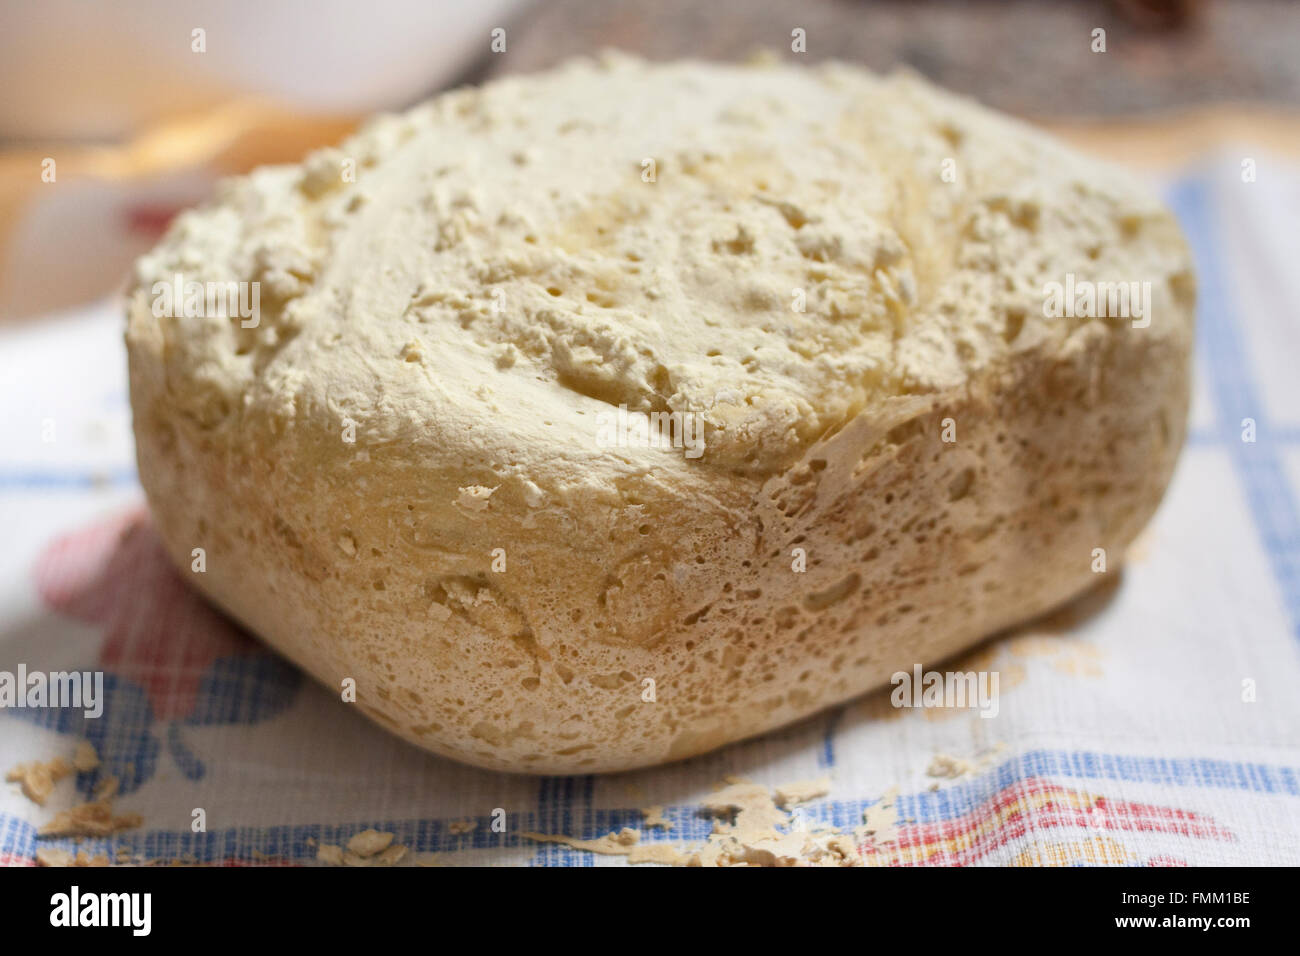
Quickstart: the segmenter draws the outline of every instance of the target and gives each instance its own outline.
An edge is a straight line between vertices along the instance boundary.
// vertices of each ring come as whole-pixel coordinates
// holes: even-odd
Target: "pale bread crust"
[[[263,419],[212,429],[176,411],[165,336],[137,293],[128,333],[139,469],[159,531],[178,566],[188,570],[195,546],[206,548],[206,573],[185,575],[206,595],[331,689],[354,678],[361,710],[388,729],[431,751],[488,768],[539,773],[612,772],[687,757],[789,723],[883,685],[894,672],[934,663],[1005,627],[1043,612],[1097,583],[1093,549],[1105,548],[1111,572],[1160,501],[1183,439],[1188,405],[1193,299],[1187,254],[1168,221],[1153,236],[1174,286],[1160,319],[1144,330],[1114,319],[1080,323],[1066,336],[1007,349],[959,385],[879,398],[771,475],[687,468],[636,483],[632,508],[575,493],[562,507],[531,508],[516,486],[505,481],[482,512],[456,505],[459,489],[481,483],[467,444],[465,469],[430,468],[411,446],[392,442],[368,445],[360,465],[329,422],[285,434]],[[477,572],[440,574],[447,551],[481,557]],[[490,554],[500,546],[507,551],[508,572],[490,571]],[[807,552],[807,572],[791,571],[796,547]],[[952,418],[958,441],[942,442],[943,420]],[[655,681],[655,702],[643,701],[644,680]]]

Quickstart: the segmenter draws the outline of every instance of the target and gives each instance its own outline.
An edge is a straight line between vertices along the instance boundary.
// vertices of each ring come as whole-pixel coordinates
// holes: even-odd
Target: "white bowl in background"
[[[451,80],[490,51],[491,30],[504,26],[522,0],[137,0],[113,4],[91,0],[5,0],[0,13],[0,138],[17,141],[118,138],[155,120],[210,106],[237,96],[258,94],[315,113],[364,112],[403,107]],[[206,52],[192,52],[193,29],[204,29]]]

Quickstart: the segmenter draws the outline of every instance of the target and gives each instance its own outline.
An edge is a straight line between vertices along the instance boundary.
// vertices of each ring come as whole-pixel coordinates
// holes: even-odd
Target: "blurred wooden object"
[[[848,60],[881,72],[906,65],[942,85],[1013,114],[1032,117],[1132,115],[1219,103],[1268,102],[1300,109],[1300,3],[1295,0],[855,0],[730,0],[706,4],[693,0],[548,0],[530,7],[509,28],[509,53],[485,57],[475,78],[539,70],[570,57],[613,46],[654,59],[690,58],[741,60],[761,46],[790,61]],[[791,53],[791,30],[806,31],[807,53]],[[1093,53],[1092,34],[1105,29],[1106,52]]]
[[[1239,147],[1253,151],[1242,155],[1257,156],[1259,151],[1300,159],[1300,113],[1253,104],[1216,106],[1137,118],[1086,118],[1036,124],[1081,150],[1132,167],[1154,171],[1173,170],[1217,149]]]
[[[1186,28],[1201,11],[1202,3],[1198,0],[1110,0],[1111,4],[1124,19],[1138,27],[1153,30],[1166,30]]]

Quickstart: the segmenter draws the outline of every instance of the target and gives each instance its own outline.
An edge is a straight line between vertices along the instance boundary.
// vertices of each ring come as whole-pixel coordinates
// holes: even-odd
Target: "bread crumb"
[[[765,786],[741,781],[734,783],[710,795],[700,802],[703,807],[716,813],[735,812],[735,830],[742,832],[760,832],[786,823],[787,815],[777,808]]]
[[[863,810],[862,824],[853,831],[857,842],[875,847],[897,840],[897,825],[898,821],[896,804],[897,788],[892,788],[882,796],[881,800]]]
[[[734,825],[717,825],[705,844],[692,853],[687,866],[741,866],[854,867],[866,865],[858,845],[869,836],[857,831],[846,833],[827,822],[817,822],[807,828],[782,809],[764,787],[753,784],[734,784],[704,800],[705,808],[729,807],[735,810]],[[829,778],[779,786],[776,790],[777,799],[785,806],[830,794]]]
[[[330,865],[343,865],[344,859],[344,852],[342,847],[332,844],[321,844],[317,850],[316,859],[320,862]]]
[[[457,836],[468,834],[473,832],[476,828],[476,822],[472,820],[451,821],[447,826],[447,830],[450,835]]]
[[[19,764],[8,771],[5,778],[6,782],[16,782],[20,784],[23,794],[30,800],[40,806],[44,805],[45,801],[53,790],[56,783],[71,773],[73,767],[63,757],[57,757],[45,763],[35,761]]]
[[[605,855],[628,855],[633,847],[639,843],[640,832],[633,828],[624,828],[616,833],[612,833],[590,840],[581,840],[566,836],[526,832],[522,834],[525,838],[540,842],[561,844],[577,850],[584,850]]]
[[[100,779],[96,784],[92,793],[97,800],[109,800],[116,796],[120,787],[120,780],[115,776],[110,776]]]
[[[38,830],[38,836],[76,836],[97,837],[108,836],[121,831],[139,827],[143,821],[139,814],[133,813],[114,816],[110,800],[106,798],[72,807],[56,814],[53,819]]]
[[[926,772],[929,777],[944,779],[958,779],[965,776],[982,773],[992,765],[1006,748],[1005,743],[999,742],[990,748],[986,749],[974,759],[961,758],[942,753],[937,754],[932,758]],[[938,789],[937,783],[931,789]]]
[[[389,866],[394,865],[399,862],[406,856],[408,849],[405,845],[398,844],[394,844],[372,858],[375,865]]]
[[[367,829],[353,836],[347,843],[347,850],[358,857],[364,858],[373,856],[387,849],[392,843],[394,839],[394,834],[390,832],[382,832],[371,829]]]
[[[663,815],[664,809],[662,805],[654,805],[640,810],[643,819],[642,826],[646,828],[657,828],[670,829],[674,824]]]
[[[928,776],[947,779],[955,779],[971,773],[976,768],[968,760],[941,753],[935,755],[931,761],[926,772]]]
[[[394,865],[402,859],[409,850],[406,846],[399,844],[394,844],[375,854],[361,855],[350,850],[343,852],[342,863],[347,866],[357,867],[390,866]]]
[[[819,821],[807,826],[777,805],[777,800],[789,806],[829,794],[830,778],[798,782],[776,788],[775,795],[764,785],[733,777],[727,779],[726,785],[701,800],[701,808],[718,816],[708,840],[694,847],[682,847],[667,842],[641,843],[639,831],[629,828],[592,840],[578,840],[567,836],[524,833],[529,839],[562,844],[571,848],[627,857],[630,864],[653,863],[674,866],[786,866],[853,867],[867,865],[858,842],[872,842],[875,828],[868,832],[866,826],[846,833],[829,823]],[[642,809],[646,827],[666,824],[659,806]],[[881,801],[892,806],[892,795]]]
[[[628,855],[628,862],[632,864],[654,863],[672,866],[686,866],[691,858],[669,843],[659,842],[638,845],[632,848]]]
[[[326,865],[359,867],[390,866],[397,864],[407,855],[409,847],[394,842],[394,833],[368,829],[355,834],[344,847],[333,844],[318,844],[315,860]],[[308,837],[308,846],[316,846],[316,841]]]
[[[78,744],[72,760],[73,767],[79,772],[89,772],[100,766],[100,758],[94,746],[88,741],[82,741]]]
[[[829,794],[831,790],[831,780],[828,775],[814,780],[801,781],[781,786],[776,789],[776,803],[781,807],[787,809],[796,805],[809,802]]]
[[[48,867],[106,867],[111,865],[110,861],[106,855],[89,856],[85,851],[78,851],[74,856],[70,851],[56,848],[38,848],[35,854],[35,858],[39,866]]]

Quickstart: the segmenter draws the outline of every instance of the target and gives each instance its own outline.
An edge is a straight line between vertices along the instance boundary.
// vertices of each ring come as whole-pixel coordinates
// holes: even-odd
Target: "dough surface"
[[[1195,289],[1190,257],[1171,214],[1122,174],[912,76],[878,77],[851,66],[651,64],[614,55],[441,96],[400,116],[380,116],[344,145],[227,183],[210,206],[183,214],[136,270],[127,334],[140,475],[167,548],[194,586],[332,689],[354,677],[359,708],[387,728],[430,750],[485,767],[547,773],[611,771],[682,758],[804,717],[1050,608],[1095,583],[1094,548],[1106,548],[1111,571],[1159,502],[1185,434]],[[1045,286],[1071,282],[1151,283],[1147,325],[1125,317],[1045,316]],[[225,314],[156,315],[157,289],[181,281],[258,283],[257,327]],[[676,413],[703,437],[703,450],[617,440],[621,406],[629,416]],[[205,549],[206,571],[191,573],[192,548]]]

